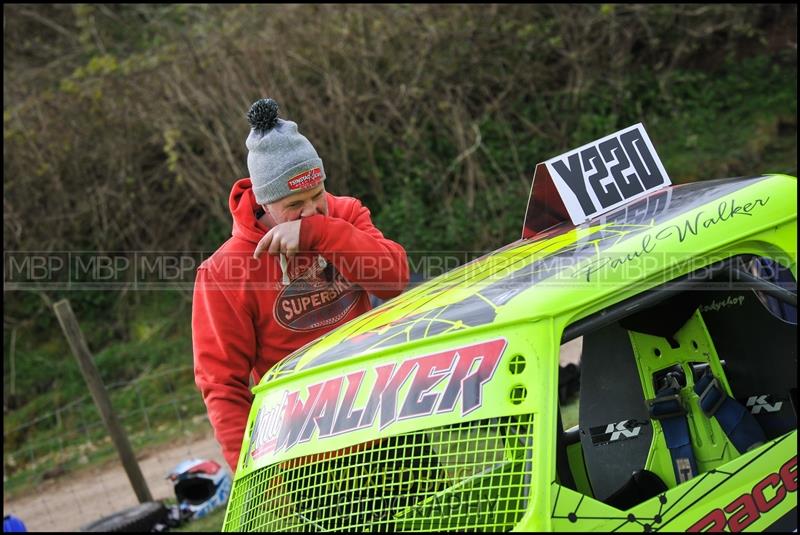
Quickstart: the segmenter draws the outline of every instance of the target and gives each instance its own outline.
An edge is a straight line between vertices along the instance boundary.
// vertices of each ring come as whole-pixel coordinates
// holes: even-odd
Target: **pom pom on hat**
[[[278,120],[277,114],[278,110],[278,105],[276,100],[263,98],[252,104],[247,114],[248,120],[253,130],[260,132],[268,131],[274,127]]]

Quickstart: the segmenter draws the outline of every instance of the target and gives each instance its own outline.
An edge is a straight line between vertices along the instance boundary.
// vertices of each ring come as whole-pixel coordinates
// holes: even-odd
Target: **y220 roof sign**
[[[566,219],[567,213],[573,224],[577,225],[654,191],[670,185],[670,180],[642,124],[639,123],[565,153],[537,165],[522,237],[528,237]]]

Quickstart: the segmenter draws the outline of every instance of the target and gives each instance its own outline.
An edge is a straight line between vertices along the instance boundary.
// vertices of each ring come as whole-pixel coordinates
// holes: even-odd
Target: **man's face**
[[[324,184],[321,184],[316,187],[293,194],[273,203],[263,205],[271,227],[287,222],[296,220],[318,214],[327,215],[328,213],[327,201]]]

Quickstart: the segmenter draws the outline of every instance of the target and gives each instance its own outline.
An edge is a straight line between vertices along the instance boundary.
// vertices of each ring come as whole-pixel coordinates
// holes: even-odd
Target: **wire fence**
[[[40,415],[26,423],[4,430],[4,512],[21,518],[30,531],[74,531],[93,521],[138,503],[106,428],[90,395],[86,394]],[[174,489],[166,477],[179,462],[192,458],[212,459],[225,466],[219,447],[213,438],[202,399],[194,385],[192,365],[149,372],[132,381],[106,384],[114,411],[127,433],[154,500],[174,499]]]

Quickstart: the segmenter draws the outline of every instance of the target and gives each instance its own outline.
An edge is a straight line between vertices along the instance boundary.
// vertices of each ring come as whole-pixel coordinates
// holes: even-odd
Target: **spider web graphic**
[[[766,177],[750,177],[731,182],[711,181],[704,183],[693,183],[667,188],[602,216],[595,223],[577,227],[566,227],[559,233],[540,239],[519,240],[462,266],[412,290],[326,334],[290,355],[268,374],[269,379],[286,375],[301,367],[308,369],[344,358],[446,333],[451,333],[494,322],[500,308],[521,293],[544,280],[559,277],[559,282],[575,285],[584,265],[601,259],[606,251],[683,214],[760,181]]]
[[[294,371],[309,351],[335,336],[341,339],[340,343],[322,352],[303,367],[310,368],[357,353],[364,353],[441,334],[450,333],[489,323],[494,320],[500,307],[535,284],[598,255],[604,250],[639,232],[649,229],[652,225],[621,225],[607,224],[569,232],[540,241],[515,243],[506,248],[467,264],[438,280],[434,286],[423,285],[397,298],[389,307],[372,311],[301,349],[274,369],[274,378]],[[372,328],[367,326],[383,315],[401,317],[397,320]],[[413,311],[428,308],[435,301],[454,301],[413,315]]]

